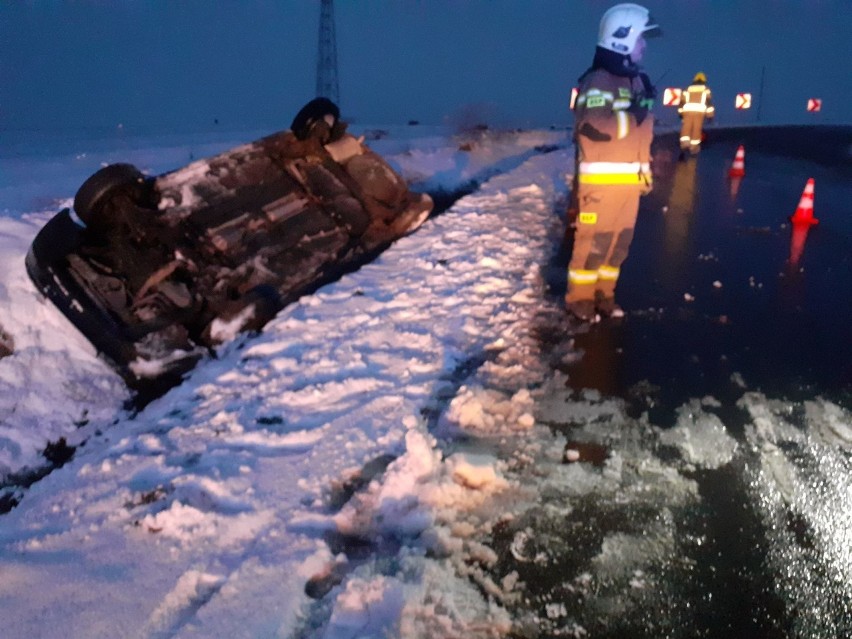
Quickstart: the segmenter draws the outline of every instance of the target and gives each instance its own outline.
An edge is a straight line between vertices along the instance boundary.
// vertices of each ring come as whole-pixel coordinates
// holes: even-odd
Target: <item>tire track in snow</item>
[[[527,336],[530,312],[534,315],[544,293],[542,280],[536,272],[549,259],[555,237],[561,237],[561,232],[552,233],[554,202],[565,188],[560,175],[552,175],[553,167],[562,165],[549,157],[547,171],[535,177],[548,188],[543,189],[529,182],[536,160],[486,183],[481,189],[461,199],[444,215],[446,230],[440,231],[443,242],[433,256],[437,264],[469,273],[462,284],[454,280],[444,294],[438,293],[437,297],[462,297],[474,307],[482,297],[488,306],[488,313],[473,313],[479,327],[459,331],[470,338],[445,366],[436,391],[421,407],[426,432],[436,431],[452,400],[465,392],[464,386],[486,363],[513,356],[512,349],[531,349],[534,339]],[[399,480],[398,469],[406,460],[396,457],[383,460],[382,466],[390,467],[384,477],[376,477],[375,483],[363,482],[338,511],[362,521],[356,537],[350,537],[352,558],[343,566],[339,565],[317,578],[325,584],[317,590],[311,613],[297,634],[300,638],[318,636],[322,629],[335,624],[336,598],[371,574],[374,566],[392,562],[401,547],[422,545],[403,531],[382,528],[382,503],[375,493]],[[477,233],[456,230],[468,223],[493,228],[495,215],[501,217],[500,226],[514,223],[523,230],[518,236],[519,244],[529,246],[529,252],[516,249],[502,237],[490,247],[486,238],[473,252],[465,238]],[[493,283],[500,289],[496,294],[483,284],[482,272],[474,265],[485,266],[486,275],[495,264],[511,261],[511,256],[498,254],[507,249],[512,253],[524,255],[504,270],[504,281]],[[441,457],[452,457],[454,445],[451,433],[448,440],[434,440],[435,452]],[[479,631],[472,627],[465,629],[474,637],[479,632],[491,633],[493,628],[487,614],[480,610]],[[467,287],[478,290],[468,295],[457,295]],[[386,541],[370,544],[357,541],[370,539]],[[347,538],[338,538],[344,551]],[[413,508],[431,509],[427,503]]]

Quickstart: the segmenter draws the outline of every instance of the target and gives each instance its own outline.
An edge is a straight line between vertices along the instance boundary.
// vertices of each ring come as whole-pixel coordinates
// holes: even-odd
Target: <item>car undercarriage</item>
[[[308,103],[289,129],[161,175],[145,176],[130,164],[112,164],[101,169],[84,182],[74,198],[74,214],[62,209],[37,235],[26,258],[27,271],[39,290],[59,308],[135,391],[155,395],[174,385],[202,357],[240,332],[258,330],[291,301],[369,260],[395,240],[417,228],[434,208],[430,196],[411,192],[403,179],[378,155],[346,131],[335,105],[321,98]]]

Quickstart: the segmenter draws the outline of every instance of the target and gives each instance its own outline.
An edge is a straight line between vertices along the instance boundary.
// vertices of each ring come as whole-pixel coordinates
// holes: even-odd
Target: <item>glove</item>
[[[634,95],[627,110],[636,120],[636,124],[641,126],[654,104],[657,94],[657,87],[651,84],[651,80],[646,73],[640,73],[639,78],[642,82],[642,90]]]
[[[648,108],[644,103],[644,98],[641,94],[633,96],[629,107],[625,110],[634,116],[638,125],[641,125],[647,116],[648,112]]]
[[[640,190],[640,194],[643,196],[648,194],[652,192],[653,188],[653,174],[649,171],[640,171],[639,176]]]
[[[654,101],[657,96],[657,90],[652,84],[646,73],[640,73],[639,77],[643,85],[642,91],[634,94],[627,112],[632,114],[636,119],[638,125],[641,125],[647,116],[649,110],[653,107]]]
[[[586,137],[595,142],[603,142],[612,140],[612,136],[597,129],[588,122],[584,122],[581,126],[578,131],[579,134]]]
[[[651,104],[649,104],[649,108],[653,105],[653,101],[657,98],[658,93],[656,87],[653,86],[647,74],[643,73],[639,73],[639,77],[643,84],[643,91],[647,99],[651,100]]]

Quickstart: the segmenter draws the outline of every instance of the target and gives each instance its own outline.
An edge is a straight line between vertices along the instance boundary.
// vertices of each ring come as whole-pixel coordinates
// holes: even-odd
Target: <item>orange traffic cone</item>
[[[813,217],[814,207],[814,178],[809,178],[804,189],[798,206],[794,214],[790,219],[794,225],[803,224],[811,225],[819,223],[817,219]]]
[[[741,177],[745,176],[744,158],[745,156],[744,146],[740,145],[737,150],[736,154],[729,172],[729,177]]]

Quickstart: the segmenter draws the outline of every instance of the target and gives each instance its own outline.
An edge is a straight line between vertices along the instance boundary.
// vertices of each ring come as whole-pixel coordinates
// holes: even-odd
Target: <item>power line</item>
[[[322,0],[319,34],[316,93],[318,97],[325,97],[339,105],[339,89],[337,63],[337,54],[333,4],[333,0]]]

